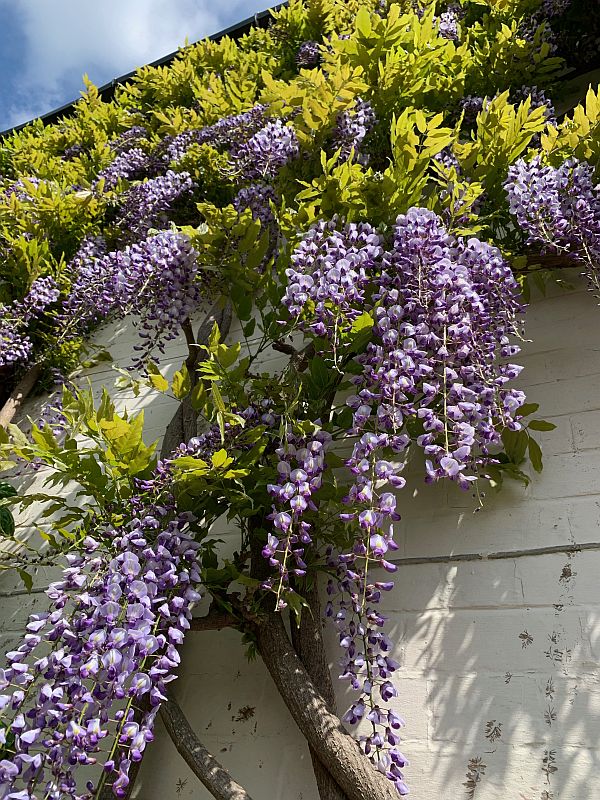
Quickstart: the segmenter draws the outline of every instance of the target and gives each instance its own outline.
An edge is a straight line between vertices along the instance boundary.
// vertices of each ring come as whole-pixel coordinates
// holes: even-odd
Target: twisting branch
[[[321,625],[321,607],[316,577],[312,584],[303,589],[302,593],[309,607],[302,613],[299,626],[292,619],[291,631],[293,645],[301,661],[326,703],[328,709],[332,714],[336,713],[335,693],[328,663],[326,658]],[[317,751],[309,745],[314,775],[321,800],[347,800],[347,796],[336,782],[328,770],[321,762]]]
[[[200,326],[196,337],[194,337],[190,321],[186,320],[182,327],[188,344],[188,355],[186,363],[193,387],[197,380],[195,372],[195,368],[200,356],[200,347],[207,344],[215,321],[221,332],[223,339],[229,331],[232,317],[231,305],[228,300],[224,306],[219,299],[209,311]],[[161,458],[166,458],[181,442],[185,442],[197,434],[197,414],[192,407],[191,402],[188,395],[179,405],[165,432],[161,450]]]
[[[563,269],[574,269],[583,267],[581,261],[574,257],[568,254],[533,254],[531,253],[527,255],[527,264],[524,269],[514,268],[514,272],[521,274],[533,274],[537,271],[535,268],[554,270]]]
[[[255,631],[259,652],[293,718],[307,741],[349,800],[397,800],[397,793],[389,780],[375,769],[360,751],[355,740],[343,727],[338,717],[332,713],[302,664],[287,636],[280,614],[273,612],[265,616]]]
[[[210,611],[206,616],[191,619],[190,630],[195,631],[199,631],[220,630],[229,627],[237,627],[240,621],[230,614]]]
[[[217,800],[252,800],[247,791],[231,777],[229,773],[211,753],[204,747],[195,734],[183,712],[171,693],[168,692],[168,701],[161,705],[160,714],[167,731],[181,756],[210,793]]]

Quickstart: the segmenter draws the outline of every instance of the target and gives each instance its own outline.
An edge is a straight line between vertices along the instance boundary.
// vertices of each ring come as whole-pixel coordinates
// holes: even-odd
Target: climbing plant
[[[0,483],[0,533],[19,539],[11,509],[45,506],[38,523],[45,546],[37,553],[17,549],[1,566],[17,570],[29,588],[40,563],[63,565],[62,578],[47,588],[48,605],[33,614],[0,675],[0,788],[5,799],[127,797],[152,736],[157,713],[200,779],[216,798],[249,796],[201,746],[169,690],[180,668],[179,647],[191,630],[236,627],[251,655],[259,653],[308,744],[321,799],[355,800],[408,794],[401,740],[402,679],[379,602],[394,586],[394,524],[412,500],[404,492],[406,464],[417,458],[426,482],[452,481],[481,505],[487,487],[500,488],[504,479],[530,480],[525,462],[541,472],[543,458],[534,432],[551,429],[518,387],[519,349],[530,290],[561,279],[566,267],[584,273],[594,294],[599,290],[600,194],[597,186],[600,98],[591,84],[581,105],[570,107],[569,57],[582,4],[566,0],[435,3],[290,0],[263,30],[183,48],[169,67],[144,67],[105,102],[91,83],[71,114],[47,127],[39,121],[3,139],[0,149],[0,368],[12,412],[23,385],[57,386],[43,418],[0,427],[0,454],[8,483]],[[106,320],[131,319],[140,336],[119,384],[138,393],[144,387],[181,402],[160,446],[144,439],[143,414],[120,413],[106,390],[99,401],[73,381],[73,370],[90,360],[90,334]],[[319,585],[326,591],[323,613],[339,633],[341,677],[355,693],[349,708],[338,717],[321,637]],[[189,354],[170,381],[156,363],[168,341],[182,335]],[[10,469],[43,469],[48,491],[16,494]],[[580,72],[594,68],[596,18],[592,15],[575,57]],[[226,558],[211,531],[217,520],[239,534],[239,547]],[[264,356],[275,350],[283,366],[267,371]],[[192,615],[201,596],[210,600],[206,616]],[[198,332],[191,324],[206,313]]]

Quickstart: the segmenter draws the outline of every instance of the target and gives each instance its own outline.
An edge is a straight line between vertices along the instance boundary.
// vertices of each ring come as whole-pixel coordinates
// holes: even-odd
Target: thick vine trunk
[[[224,305],[220,299],[212,307],[201,324],[194,340],[189,321],[186,321],[184,331],[188,345],[188,357],[185,362],[193,385],[197,382],[194,369],[202,353],[199,346],[207,345],[215,321],[220,329],[222,340],[228,334],[232,318],[231,302],[227,301]],[[197,435],[197,414],[192,407],[189,395],[179,405],[164,434],[160,457],[165,458],[182,442],[188,441],[191,437]]]
[[[329,666],[326,658],[322,634],[321,619],[321,607],[316,579],[314,583],[303,590],[302,594],[310,607],[302,612],[299,626],[292,621],[291,634],[294,647],[307,672],[322,696],[328,709],[332,714],[336,714],[335,694]],[[346,795],[320,760],[317,751],[309,745],[312,764],[320,800],[348,800]]]
[[[359,750],[355,741],[344,728],[337,716],[328,709],[326,700],[321,696],[302,664],[287,635],[280,615],[272,612],[263,619],[256,630],[258,646],[263,660],[292,716],[309,744],[349,800],[397,800],[397,794],[391,782],[373,768],[367,759]]]
[[[14,389],[4,404],[0,409],[0,427],[6,427],[13,419],[19,409],[34,387],[42,372],[42,365],[36,364],[29,369]]]
[[[253,800],[243,787],[234,780],[228,772],[199,741],[178,704],[170,693],[169,700],[161,705],[160,714],[167,730],[179,753],[199,779],[216,800]]]

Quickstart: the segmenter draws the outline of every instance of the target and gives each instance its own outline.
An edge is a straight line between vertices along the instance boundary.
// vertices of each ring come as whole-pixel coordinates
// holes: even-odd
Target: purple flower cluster
[[[137,351],[136,366],[140,367],[155,347],[163,352],[165,342],[177,337],[181,323],[188,318],[196,306],[200,297],[197,276],[197,255],[188,238],[181,234],[170,231],[166,231],[129,246],[123,251],[108,254],[104,260],[111,262],[107,271],[111,274],[113,296],[120,315],[133,314],[139,319],[140,335],[144,343],[133,347]]]
[[[90,325],[111,315],[119,317],[132,314],[137,318],[143,343],[134,347],[138,352],[135,364],[138,368],[156,346],[162,353],[165,342],[177,336],[180,325],[194,309],[199,299],[199,286],[197,282],[197,255],[187,236],[171,231],[164,231],[121,250],[102,255],[103,243],[92,240],[87,242],[71,265],[75,272],[70,295],[64,304],[65,325],[61,336],[77,335],[86,330]]]
[[[566,12],[571,4],[571,0],[543,0],[541,7],[538,12],[543,20],[545,18],[550,18],[561,15]]]
[[[355,379],[361,390],[347,402],[355,409],[355,426],[360,429],[368,422],[374,409],[376,427],[396,434],[408,418],[419,418],[424,432],[416,439],[426,456],[427,480],[449,477],[465,489],[475,478],[478,467],[490,459],[490,447],[499,443],[502,427],[519,428],[518,410],[525,400],[522,392],[505,386],[519,374],[521,367],[503,362],[520,350],[510,339],[518,334],[517,316],[522,312],[517,285],[510,269],[497,249],[475,238],[465,240],[449,235],[434,212],[414,207],[397,219],[392,250],[384,255],[378,290],[374,296],[374,336],[361,360],[364,375]]]
[[[9,316],[4,309],[0,308],[0,367],[4,367],[19,364],[24,364],[28,362],[32,353],[33,345],[27,334],[19,330],[14,318]]]
[[[364,373],[354,379],[359,391],[347,401],[354,411],[354,430],[359,431],[374,424],[378,430],[398,435],[408,419],[418,418],[424,429],[416,442],[426,451],[428,478],[452,477],[465,489],[475,478],[470,472],[490,458],[490,447],[498,443],[502,427],[519,428],[518,411],[524,400],[523,394],[504,385],[517,376],[521,368],[503,361],[519,352],[510,339],[518,333],[517,315],[521,312],[517,284],[498,250],[474,238],[466,240],[449,235],[433,211],[414,208],[397,219],[391,250],[384,250],[381,237],[368,226],[348,226],[339,234],[334,223],[321,223],[313,228],[293,254],[284,303],[296,318],[310,307],[310,318],[302,323],[315,334],[329,338],[335,350],[343,322],[370,308],[374,316],[373,338],[360,358]]]
[[[192,191],[194,185],[188,172],[179,173],[169,170],[164,174],[150,179],[134,186],[125,194],[125,201],[121,207],[117,220],[117,224],[136,238],[145,235],[151,227],[165,226],[168,222],[168,212],[176,201]]]
[[[439,33],[441,37],[454,41],[458,41],[459,35],[458,25],[462,17],[464,17],[464,11],[459,4],[454,4],[449,6],[444,12],[440,14],[437,20]]]
[[[396,548],[392,524],[399,519],[395,490],[402,488],[405,452],[411,441],[405,430],[409,419],[423,428],[416,441],[426,454],[426,481],[449,478],[467,489],[481,468],[492,460],[491,447],[499,443],[503,427],[518,429],[523,393],[505,386],[521,369],[504,361],[520,349],[510,341],[518,333],[517,316],[521,311],[516,282],[498,250],[474,238],[467,240],[450,235],[433,212],[415,207],[397,219],[390,247],[369,225],[346,225],[338,232],[336,221],[314,225],[294,252],[283,302],[311,333],[330,339],[335,356],[340,334],[361,311],[373,314],[373,337],[358,360],[364,371],[353,379],[358,391],[346,401],[353,411],[353,433],[359,437],[347,465],[354,478],[344,501],[348,509],[339,517],[351,526],[352,545],[348,552],[329,554],[329,563],[337,572],[337,581],[330,581],[328,592],[333,596],[326,613],[336,621],[344,654],[342,675],[360,695],[343,719],[350,724],[370,722],[371,733],[358,737],[363,750],[377,768],[392,780],[401,795],[408,791],[401,772],[407,761],[398,749],[401,720],[386,705],[396,694],[391,678],[398,665],[389,656],[390,642],[381,630],[385,621],[376,608],[383,590],[392,589],[393,583],[376,581],[371,574],[378,567],[393,573],[396,568],[387,555]],[[285,531],[292,518],[288,508],[280,519]],[[288,498],[282,480],[272,493]],[[269,555],[277,550],[268,545]]]
[[[283,302],[293,317],[298,317],[304,313],[308,303],[314,304],[314,310],[307,328],[319,336],[347,329],[361,312],[367,286],[372,285],[374,266],[383,253],[383,240],[369,224],[345,224],[339,231],[336,219],[328,222],[321,221],[311,228],[294,251],[291,258],[291,267],[286,270],[288,281]]]
[[[326,608],[326,616],[332,619],[338,631],[339,641],[343,654],[340,664],[342,671],[339,679],[348,681],[358,696],[342,718],[350,727],[361,723],[368,726],[369,734],[359,734],[358,739],[361,749],[375,767],[392,781],[399,794],[403,796],[409,793],[402,770],[409,763],[398,747],[400,740],[399,730],[405,725],[404,721],[388,704],[398,695],[392,679],[400,664],[391,657],[392,642],[382,630],[386,619],[375,607],[380,601],[382,592],[393,589],[393,581],[376,581],[367,575],[371,560],[364,542],[358,539],[351,553],[340,555],[329,554],[328,565],[337,572],[337,578],[329,581],[327,587],[329,598]]]
[[[72,160],[81,155],[84,151],[83,145],[76,143],[71,145],[64,150],[63,157],[66,160]]]
[[[13,304],[18,310],[24,321],[28,322],[43,311],[50,305],[56,302],[60,294],[60,292],[54,279],[50,276],[45,276],[35,280],[32,284],[27,294],[20,303]]]
[[[300,46],[296,55],[296,63],[299,68],[312,68],[317,66],[321,60],[321,56],[319,44],[315,41],[305,41]]]
[[[600,262],[600,188],[595,184],[594,171],[590,164],[570,157],[557,168],[542,164],[540,157],[536,156],[530,162],[520,159],[510,167],[505,185],[508,197],[510,211],[516,218],[520,228],[528,234],[528,243],[539,246],[544,251],[566,253],[585,265],[588,279],[594,292],[600,291],[600,279],[598,273]]]
[[[523,86],[512,93],[512,102],[517,103],[523,102],[530,97],[531,104],[530,109],[545,108],[545,113],[546,121],[551,124],[556,124],[556,113],[552,102],[545,94],[544,90],[540,89],[536,86]]]
[[[132,147],[134,148],[120,151],[112,163],[98,174],[98,180],[104,180],[104,185],[105,189],[114,189],[119,179],[134,180],[132,179],[140,178],[146,174],[150,165],[150,158],[140,147]]]
[[[394,492],[406,485],[401,473],[405,464],[384,458],[384,451],[402,452],[408,444],[409,437],[384,433],[364,432],[355,444],[351,458],[346,463],[355,479],[344,501],[350,510],[340,515],[344,521],[357,527],[352,547],[348,552],[335,554],[329,550],[328,563],[337,572],[337,579],[328,581],[327,591],[330,598],[326,607],[326,616],[334,620],[343,654],[341,679],[349,681],[358,696],[342,719],[352,726],[364,721],[371,731],[358,737],[361,748],[374,765],[393,782],[400,795],[409,793],[401,771],[408,762],[398,748],[400,740],[398,732],[405,722],[387,705],[398,695],[392,679],[399,665],[390,655],[392,644],[383,630],[385,619],[377,609],[382,592],[393,589],[393,581],[377,581],[373,576],[374,569],[381,568],[392,574],[398,568],[387,559],[388,552],[398,549],[393,538],[393,522],[400,518],[396,510],[397,501]]]
[[[14,301],[10,304],[0,307],[0,367],[5,366],[26,363],[31,356],[33,345],[26,331],[27,326],[33,319],[37,317],[49,306],[56,302],[60,294],[58,287],[52,277],[47,276],[36,279],[32,284],[27,294],[22,301]]]
[[[143,126],[136,125],[128,129],[122,133],[110,143],[110,147],[114,152],[119,153],[125,152],[133,148],[138,148],[141,141],[147,138],[148,134],[147,129]]]
[[[340,150],[340,159],[344,161],[348,160],[353,152],[355,160],[365,165],[368,161],[368,154],[361,153],[361,147],[366,137],[373,129],[376,123],[376,116],[371,104],[367,101],[357,98],[353,108],[339,113],[333,133],[333,147],[335,151]]]
[[[434,160],[436,161],[448,172],[452,169],[456,170],[457,174],[460,174],[461,170],[460,164],[451,147],[449,145],[434,156]]]
[[[6,656],[8,664],[0,673],[1,738],[6,757],[0,762],[0,796],[17,800],[40,798],[86,800],[96,796],[103,782],[109,781],[116,797],[125,796],[131,763],[140,760],[147,743],[153,739],[153,725],[168,682],[174,680],[180,658],[177,650],[190,626],[191,609],[200,597],[195,588],[200,579],[197,557],[198,546],[185,531],[186,516],[172,518],[167,503],[146,507],[134,498],[127,504],[133,512],[130,521],[116,530],[108,528],[86,537],[82,554],[68,556],[62,580],[50,585],[47,593],[51,602],[50,611],[31,615],[22,643]],[[97,787],[89,780],[84,787],[78,785],[78,770],[102,762],[103,775]],[[136,721],[135,710],[143,699],[148,697],[149,709]]]
[[[463,120],[466,127],[471,128],[475,126],[478,114],[483,110],[485,101],[484,97],[473,95],[465,95],[459,102],[459,110],[464,113]]]
[[[268,484],[267,489],[274,502],[272,513],[267,517],[273,521],[275,532],[270,534],[262,554],[278,572],[278,579],[270,578],[263,583],[263,588],[275,590],[276,595],[276,608],[280,610],[286,607],[285,596],[290,590],[289,581],[290,575],[305,576],[307,567],[304,558],[305,548],[312,543],[311,526],[302,516],[309,510],[318,511],[312,495],[320,489],[325,465],[325,453],[332,436],[324,431],[317,431],[312,438],[298,438],[290,432],[276,451],[279,460],[277,466],[278,484]]]
[[[218,148],[225,147],[235,150],[265,126],[265,117],[266,105],[257,105],[247,111],[223,118],[213,125],[200,129],[189,129],[165,141],[165,161],[177,163],[184,157],[189,147],[193,144],[209,144]]]
[[[273,179],[286,164],[298,156],[299,147],[295,129],[278,118],[270,121],[242,145],[231,152],[232,164],[243,180],[250,181],[257,179],[263,181]]]
[[[269,184],[259,182],[240,189],[233,201],[234,208],[239,212],[250,209],[253,219],[260,221],[262,232],[267,232],[269,236],[269,244],[261,263],[257,268],[260,273],[264,272],[266,265],[276,250],[279,228],[277,220],[270,203],[277,201],[277,196],[274,190]],[[244,262],[247,254],[243,254]]]
[[[224,447],[228,452],[233,449],[244,450],[251,448],[251,444],[241,445],[239,438],[241,424],[225,422],[223,439],[218,425],[212,425],[201,435],[192,437],[187,443],[181,443],[175,450],[169,460],[182,456],[191,456],[209,462],[213,454]],[[243,425],[245,430],[261,425],[271,428],[277,424],[278,420],[271,410],[273,404],[271,400],[264,399],[259,402],[251,405],[237,413],[244,421]]]
[[[246,187],[241,188],[234,199],[233,204],[235,209],[239,212],[250,208],[253,218],[259,220],[263,228],[272,230],[276,221],[270,203],[276,202],[277,197],[272,187],[267,184],[258,182]]]
[[[33,197],[29,192],[29,188],[26,184],[25,181],[37,188],[41,185],[42,181],[36,177],[32,176],[25,176],[24,179],[20,178],[13,182],[4,192],[5,197],[9,198],[14,194],[20,201],[29,202],[33,201]]]
[[[107,262],[102,259],[106,252],[106,242],[102,236],[85,238],[73,259],[69,262],[68,269],[71,279],[71,286],[69,295],[63,303],[63,312],[61,318],[63,329],[61,336],[85,334],[97,322],[106,318],[113,308],[114,303],[110,290],[110,276]]]

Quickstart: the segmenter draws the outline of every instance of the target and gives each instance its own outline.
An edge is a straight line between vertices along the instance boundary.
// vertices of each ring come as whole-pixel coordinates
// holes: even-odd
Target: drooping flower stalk
[[[0,763],[0,791],[7,800],[57,800],[62,797],[83,800],[97,796],[97,787],[88,781],[84,789],[78,779],[79,769],[101,762],[105,771],[101,783],[110,779],[116,797],[125,795],[131,761],[139,761],[147,743],[151,741],[155,716],[180,660],[177,650],[189,625],[193,604],[198,600],[199,569],[197,554],[200,546],[186,532],[188,516],[174,514],[172,500],[164,494],[148,507],[139,497],[129,500],[130,517],[118,530],[104,523],[85,539],[82,554],[68,556],[63,578],[50,586],[47,593],[51,603],[49,611],[31,615],[22,643],[7,655],[8,667],[1,672],[1,739],[7,757]],[[149,708],[136,723],[133,714],[143,697],[148,697]]]
[[[600,293],[600,190],[595,182],[594,171],[590,164],[570,157],[557,168],[542,164],[540,157],[536,155],[530,162],[520,159],[508,169],[508,179],[505,184],[511,213],[515,216],[520,227],[528,236],[528,243],[539,247],[545,252],[566,254],[583,265],[591,288],[596,294]]]

